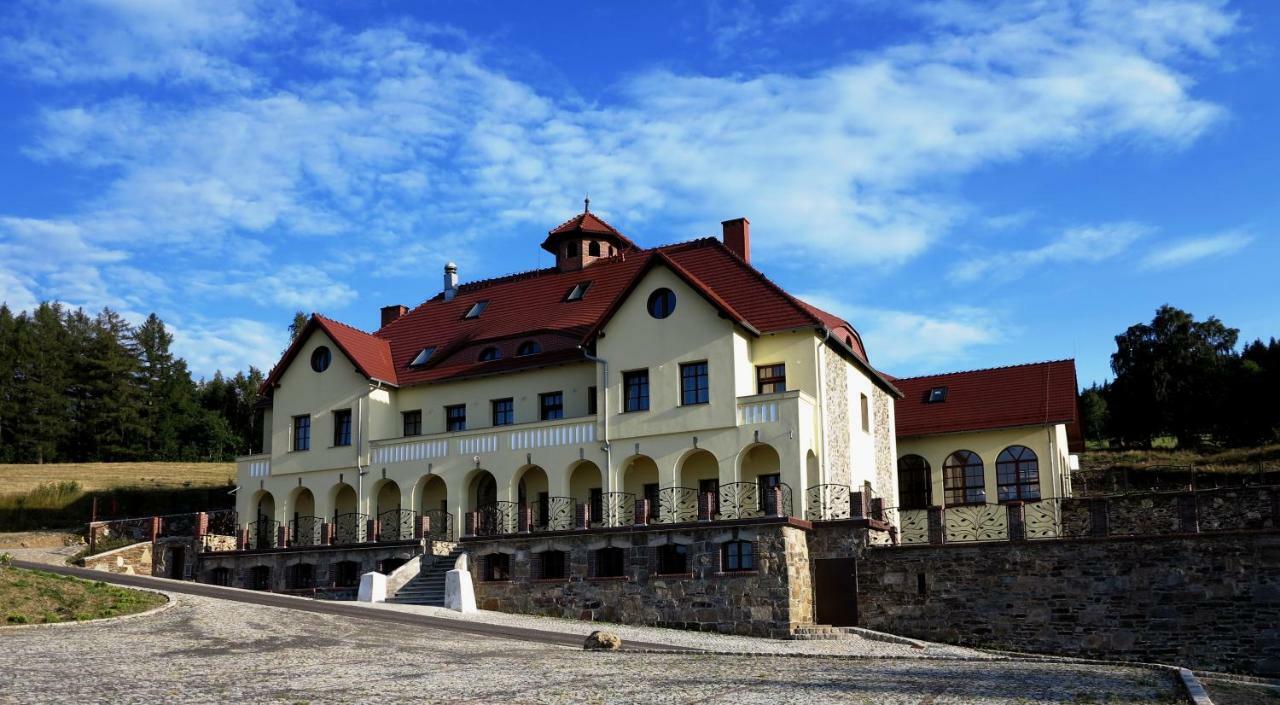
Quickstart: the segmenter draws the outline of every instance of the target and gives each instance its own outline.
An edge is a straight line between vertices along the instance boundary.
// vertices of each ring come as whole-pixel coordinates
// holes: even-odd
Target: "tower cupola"
[[[589,210],[590,200],[586,198],[583,212],[550,231],[541,246],[556,256],[556,267],[562,271],[578,270],[586,267],[597,260],[615,256],[629,250],[637,249],[636,245],[621,233]]]

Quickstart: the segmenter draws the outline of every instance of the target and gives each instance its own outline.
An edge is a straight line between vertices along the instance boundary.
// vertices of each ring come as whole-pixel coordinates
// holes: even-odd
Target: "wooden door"
[[[815,572],[815,619],[818,624],[837,626],[856,626],[858,620],[857,607],[857,567],[855,557],[822,559],[814,560]]]

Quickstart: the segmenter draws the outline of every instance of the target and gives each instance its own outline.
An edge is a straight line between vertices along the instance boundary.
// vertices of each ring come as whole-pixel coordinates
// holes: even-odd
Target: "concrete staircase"
[[[448,556],[436,558],[429,567],[422,571],[403,586],[392,596],[387,599],[388,603],[436,606],[444,606],[445,594],[445,577],[447,572],[453,568],[458,558],[464,551],[460,548],[455,548]]]

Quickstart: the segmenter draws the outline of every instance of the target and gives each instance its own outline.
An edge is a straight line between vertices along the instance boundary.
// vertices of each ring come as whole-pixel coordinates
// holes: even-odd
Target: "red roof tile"
[[[576,233],[602,235],[608,240],[613,241],[619,250],[633,250],[638,249],[636,244],[615,228],[592,213],[584,212],[565,222],[550,231],[542,244],[542,248],[555,254],[555,244],[561,237]]]
[[[1083,445],[1079,430],[1077,404],[1077,383],[1074,360],[1069,359],[997,368],[897,379],[893,383],[905,394],[895,404],[896,431],[899,437],[906,437],[1035,425],[1066,423],[1072,452],[1081,450]],[[947,388],[945,401],[933,403],[927,401],[930,390],[937,387]]]
[[[599,259],[582,270],[543,269],[460,285],[452,301],[438,294],[370,335],[321,316],[313,316],[313,324],[324,328],[365,376],[404,386],[585,359],[579,347],[588,344],[650,267],[667,266],[729,318],[752,334],[809,328],[833,330],[830,343],[844,349],[846,337],[853,342],[847,348],[856,362],[893,394],[897,391],[868,365],[864,348],[854,328],[845,321],[795,299],[715,239],[708,238],[643,250],[622,250],[618,255]],[[592,214],[584,212],[551,233],[580,228],[608,228],[611,233],[621,234]],[[517,357],[514,352],[521,341],[535,338],[543,350],[537,354]],[[295,343],[267,380],[273,384],[296,353]],[[498,361],[479,362],[479,352],[489,346],[497,346],[503,355]],[[583,299],[566,302],[568,292],[581,282],[591,282]],[[435,348],[426,364],[411,368],[409,364],[424,348]],[[465,320],[463,315],[478,301],[489,302],[479,317]]]
[[[369,378],[395,384],[397,378],[389,344],[384,340],[337,321],[313,313],[304,329],[299,333],[263,383],[261,389],[265,392],[273,388],[312,332],[317,329],[323,330],[353,364],[359,373]]]

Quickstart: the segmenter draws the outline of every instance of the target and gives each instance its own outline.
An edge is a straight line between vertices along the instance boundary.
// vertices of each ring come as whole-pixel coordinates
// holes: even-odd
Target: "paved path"
[[[216,703],[508,702],[531,703],[731,703],[735,705],[845,702],[883,705],[914,704],[1166,703],[1181,702],[1171,677],[1165,673],[1131,668],[1002,661],[899,659],[786,658],[771,656],[719,656],[700,653],[587,653],[578,648],[581,636],[573,635],[571,648],[554,632],[514,630],[502,635],[451,619],[444,630],[417,615],[135,576],[110,576],[91,571],[90,576],[127,584],[189,589],[174,593],[176,605],[157,614],[122,622],[0,631],[0,703]],[[220,599],[196,592],[238,593],[239,600]]]

